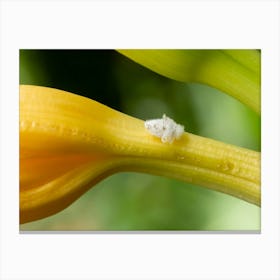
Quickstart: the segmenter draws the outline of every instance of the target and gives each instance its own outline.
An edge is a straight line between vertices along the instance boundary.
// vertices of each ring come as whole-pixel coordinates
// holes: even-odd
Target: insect
[[[160,119],[156,119],[146,120],[144,124],[145,128],[149,131],[149,133],[157,137],[162,139],[160,140],[164,143],[169,142],[167,143],[172,143],[175,139],[179,139],[182,135],[184,132],[184,126],[181,125],[176,123],[175,121],[163,114],[163,117]]]

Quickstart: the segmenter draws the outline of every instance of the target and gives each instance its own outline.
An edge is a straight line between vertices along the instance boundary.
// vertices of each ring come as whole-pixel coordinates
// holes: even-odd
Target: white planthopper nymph
[[[181,125],[176,123],[175,121],[163,114],[163,117],[160,119],[154,119],[148,120],[144,122],[145,127],[149,132],[151,134],[157,137],[162,139],[160,140],[164,143],[169,142],[167,143],[172,143],[175,139],[179,139],[182,135],[184,132],[184,126]]]

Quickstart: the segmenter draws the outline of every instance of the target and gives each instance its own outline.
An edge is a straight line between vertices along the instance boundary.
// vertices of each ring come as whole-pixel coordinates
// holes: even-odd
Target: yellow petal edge
[[[56,213],[64,209],[102,179],[116,172],[125,171],[132,171],[149,173],[174,178],[229,194],[254,204],[260,205],[260,153],[198,136],[185,132],[182,137],[171,144],[162,143],[159,139],[149,134],[145,128],[143,121],[117,111],[90,99],[68,92],[51,88],[27,85],[20,85],[20,224],[40,219]]]

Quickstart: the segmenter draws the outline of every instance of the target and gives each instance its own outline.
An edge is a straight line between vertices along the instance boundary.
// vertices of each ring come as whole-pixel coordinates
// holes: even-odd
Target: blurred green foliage
[[[117,110],[141,119],[158,118],[164,113],[184,125],[187,131],[203,136],[255,150],[260,151],[260,117],[245,106],[231,97],[205,85],[180,83],[161,76],[137,64],[113,50],[20,50],[20,83],[53,87],[89,97]],[[21,230],[188,230],[260,230],[260,208],[233,197],[182,182],[152,175],[133,173],[120,173],[111,176],[99,183],[65,210],[53,216],[34,222],[21,225]]]

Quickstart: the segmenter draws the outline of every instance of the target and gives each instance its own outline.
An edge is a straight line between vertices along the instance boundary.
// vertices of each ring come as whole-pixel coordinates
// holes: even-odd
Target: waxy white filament
[[[164,143],[169,142],[167,143],[172,143],[175,139],[179,139],[182,135],[184,132],[184,126],[181,125],[176,123],[175,121],[168,117],[164,114],[162,118],[160,119],[154,119],[148,120],[144,122],[145,127],[149,132],[151,134],[157,137],[162,139],[160,140]]]

